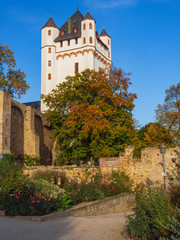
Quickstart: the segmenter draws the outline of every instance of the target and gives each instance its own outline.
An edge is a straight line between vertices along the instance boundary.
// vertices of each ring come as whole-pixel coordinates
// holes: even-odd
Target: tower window
[[[86,38],[84,36],[83,40],[83,44],[87,43],[86,42]]]
[[[48,63],[48,67],[51,67],[51,60],[49,60]]]
[[[79,72],[79,64],[77,63],[75,63],[75,73]]]
[[[48,48],[48,53],[51,53],[51,48]]]
[[[63,47],[63,41],[60,42],[60,47]]]
[[[76,37],[75,42],[75,44],[78,44],[78,39]]]
[[[108,58],[110,58],[110,52],[108,52]]]
[[[92,36],[91,38],[90,36],[89,41],[92,45],[93,41]]]
[[[51,30],[48,30],[48,34],[50,37],[51,33]]]
[[[83,30],[87,29],[86,28],[86,24],[84,22],[83,26]]]
[[[92,23],[89,23],[89,29],[92,29]]]
[[[108,38],[108,45],[110,45],[110,40]]]
[[[62,36],[64,36],[64,30],[62,30],[61,33]]]
[[[49,72],[48,76],[48,80],[51,80],[51,74]]]
[[[68,40],[68,46],[70,46],[70,40]]]

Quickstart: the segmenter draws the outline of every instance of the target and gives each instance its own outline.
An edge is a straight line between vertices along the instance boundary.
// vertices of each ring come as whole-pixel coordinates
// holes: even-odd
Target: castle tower
[[[111,55],[109,55],[111,45],[109,44],[110,38],[108,35],[103,34],[98,37],[96,30],[96,23],[94,19],[88,11],[84,18],[78,9],[72,16],[68,18],[66,22],[59,28],[57,27],[55,23],[51,17],[42,29],[41,57],[41,94],[48,94],[52,89],[56,88],[56,85],[63,82],[68,75],[73,76],[77,72],[81,72],[87,68],[92,69],[99,71],[100,69],[110,67],[111,63]],[[41,102],[41,111],[46,111],[46,106]]]

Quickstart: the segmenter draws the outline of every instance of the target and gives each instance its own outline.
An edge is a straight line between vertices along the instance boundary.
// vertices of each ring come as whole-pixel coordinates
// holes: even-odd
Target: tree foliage
[[[161,105],[159,104],[156,111],[156,120],[167,129],[172,136],[172,137],[177,138],[179,139],[180,135],[180,83],[179,83],[175,86],[176,85],[172,85],[169,89],[166,90],[166,95],[165,99],[164,104]]]
[[[127,145],[134,144],[137,140],[137,135],[131,113],[134,107],[134,99],[136,98],[136,94],[128,92],[129,85],[131,84],[129,74],[125,74],[122,70],[113,68],[108,74],[102,71],[98,72],[87,69],[81,73],[76,73],[76,75],[72,77],[68,76],[65,81],[57,86],[51,93],[46,96],[42,95],[42,99],[50,109],[45,113],[53,128],[53,132],[61,147],[61,154],[58,156],[61,162],[72,162],[75,160],[82,160],[86,161],[91,158],[96,159],[103,156],[115,156]]]
[[[163,143],[167,145],[167,146],[171,146],[173,145],[173,141],[172,137],[169,133],[167,129],[159,123],[150,123],[148,127],[146,132],[144,132],[143,144],[147,146],[158,146],[162,144]]]
[[[0,45],[0,90],[2,90],[8,93],[13,97],[18,98],[20,98],[23,93],[24,95],[29,88],[29,85],[26,83],[25,78],[26,76],[24,72],[19,69],[15,69],[16,65],[16,62],[14,58],[14,53],[10,50],[9,46],[5,45],[1,45],[1,42]]]

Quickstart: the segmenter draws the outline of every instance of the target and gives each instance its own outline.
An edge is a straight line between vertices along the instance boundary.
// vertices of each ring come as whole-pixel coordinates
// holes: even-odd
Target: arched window
[[[62,36],[64,36],[64,30],[62,30],[61,33]]]
[[[48,63],[48,67],[51,67],[51,60],[49,60]]]
[[[77,33],[77,28],[74,28],[74,33]]]
[[[87,29],[86,28],[86,24],[84,22],[83,26],[83,30]]]
[[[92,23],[89,23],[89,29],[92,29]]]
[[[110,45],[110,40],[108,38],[108,45]]]
[[[93,41],[92,36],[91,38],[90,36],[89,41],[92,45]]]
[[[50,37],[51,33],[51,30],[48,30],[48,34]]]
[[[84,36],[83,40],[83,44],[87,43],[86,42],[86,38]]]
[[[49,72],[48,76],[48,80],[51,80],[51,74]]]
[[[51,48],[48,48],[48,53],[51,53]]]
[[[108,52],[108,58],[110,58],[110,52]]]

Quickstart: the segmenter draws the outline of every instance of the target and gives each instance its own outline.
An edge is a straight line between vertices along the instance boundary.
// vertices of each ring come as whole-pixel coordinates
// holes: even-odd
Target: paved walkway
[[[125,216],[130,213],[119,213],[117,214],[113,214],[101,216],[91,217],[61,217],[57,219],[51,220],[44,222],[34,222],[26,220],[20,218],[6,217],[0,217],[0,240],[129,240],[129,238],[124,230],[126,224],[126,220]]]

